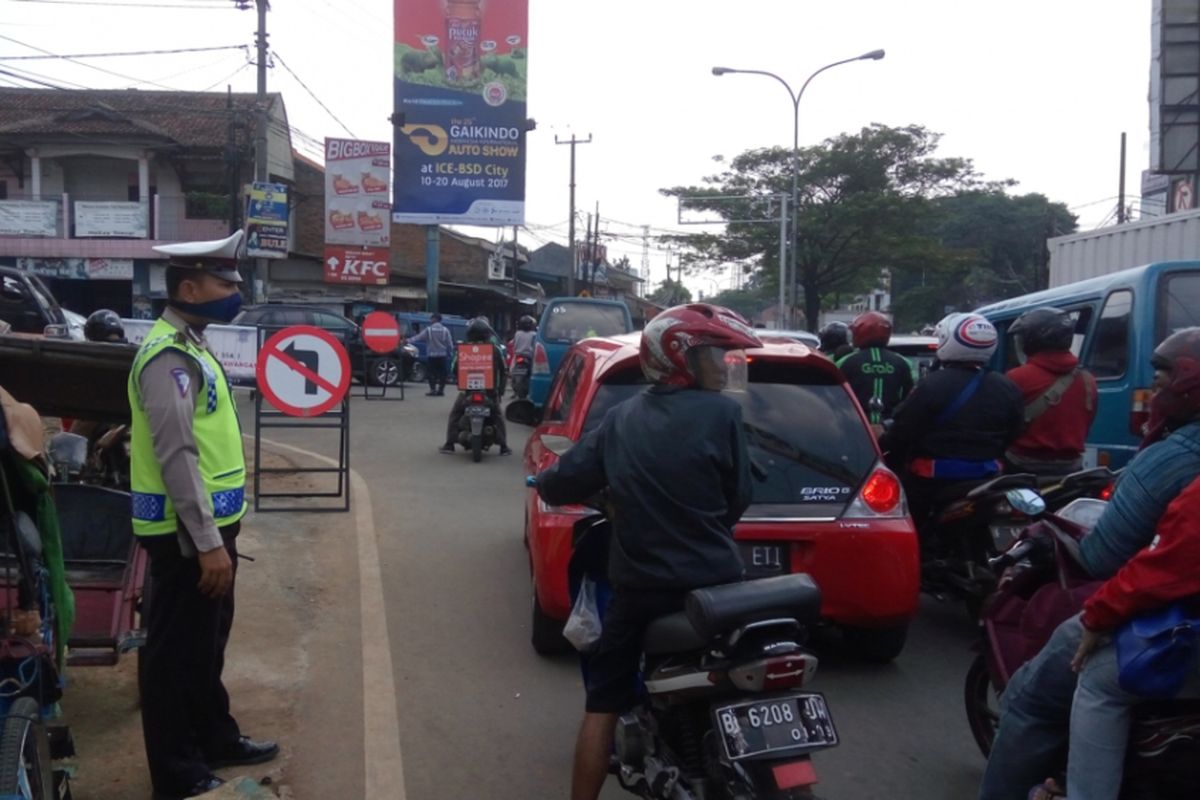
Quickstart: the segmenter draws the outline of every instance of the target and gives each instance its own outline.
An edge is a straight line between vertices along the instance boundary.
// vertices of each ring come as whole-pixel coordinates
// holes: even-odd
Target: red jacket
[[[1083,370],[1069,387],[1057,405],[1051,405],[1025,429],[1009,448],[1016,454],[1036,458],[1059,460],[1073,460],[1083,453],[1087,434],[1097,411],[1097,390],[1095,380],[1091,374]],[[1068,351],[1054,351],[1034,354],[1027,363],[1009,371],[1006,375],[1020,388],[1026,407],[1050,388],[1059,377],[1072,371],[1078,366],[1078,359]]]
[[[1200,478],[1189,484],[1169,505],[1155,528],[1156,535],[1149,546],[1141,550],[1111,578],[1105,582],[1085,604],[1082,619],[1083,625],[1093,631],[1110,630],[1145,612],[1159,609],[1175,601],[1200,594]]]

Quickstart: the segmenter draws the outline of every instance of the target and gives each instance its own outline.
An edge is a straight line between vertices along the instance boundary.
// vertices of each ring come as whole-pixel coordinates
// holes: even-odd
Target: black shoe
[[[439,452],[443,454],[452,454],[456,451],[453,444],[446,444],[439,448]]]
[[[439,393],[435,391],[432,390],[428,392],[427,391],[426,396],[438,396]]]
[[[438,390],[435,394],[440,397],[440,396],[444,396],[445,394],[444,390]]]
[[[511,455],[513,451],[509,447],[505,446],[501,446],[500,451],[500,455],[503,456]]]
[[[214,775],[209,775],[195,783],[186,793],[181,795],[165,794],[154,792],[152,796],[154,800],[183,800],[187,798],[195,797],[217,789],[226,783],[224,780]]]
[[[259,764],[273,760],[278,754],[280,748],[276,742],[267,740],[261,741],[255,741],[243,735],[231,747],[207,761],[208,765],[212,768]]]

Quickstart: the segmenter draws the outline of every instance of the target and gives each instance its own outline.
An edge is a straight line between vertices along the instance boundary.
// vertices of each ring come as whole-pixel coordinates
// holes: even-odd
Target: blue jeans
[[[1125,759],[1135,706],[1142,701],[1141,697],[1125,691],[1119,686],[1117,652],[1114,644],[1106,643],[1097,648],[1085,664],[1079,676],[1070,718],[1070,741],[1067,782],[1069,800],[1117,800],[1120,793]],[[1200,680],[1194,672],[1180,693],[1179,697],[1196,696]]]
[[[1078,678],[1069,666],[1083,635],[1078,615],[1061,624],[1041,651],[1014,674],[1001,697],[1000,724],[989,757],[979,795],[979,800],[1025,800],[1031,787],[1042,782],[1061,766],[1068,743],[1072,704]]]

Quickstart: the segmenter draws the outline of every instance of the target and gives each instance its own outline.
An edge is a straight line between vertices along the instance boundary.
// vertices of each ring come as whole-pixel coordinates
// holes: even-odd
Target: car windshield
[[[876,455],[870,434],[841,384],[829,384],[823,373],[814,373],[793,364],[752,362],[748,392],[729,394],[741,403],[750,456],[761,473],[753,483],[752,515],[757,517],[825,515],[846,504],[876,462]],[[604,381],[595,394],[583,426],[584,435],[596,427],[611,408],[645,390],[646,382],[639,370],[627,370]]]
[[[542,330],[542,337],[545,341],[559,343],[573,343],[584,338],[599,336],[604,337],[618,335],[631,332],[626,309],[619,305],[600,304],[579,302],[561,302],[550,307],[546,313],[546,318]]]

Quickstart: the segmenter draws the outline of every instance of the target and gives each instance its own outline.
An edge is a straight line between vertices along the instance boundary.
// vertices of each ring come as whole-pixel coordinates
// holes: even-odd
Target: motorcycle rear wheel
[[[987,758],[994,740],[999,723],[998,694],[994,687],[985,656],[981,653],[974,659],[967,673],[964,689],[964,702],[969,725],[974,738],[983,755]]]

